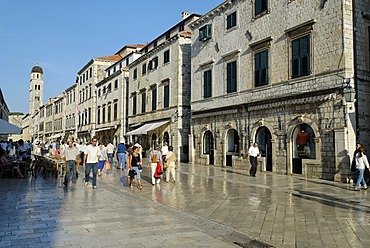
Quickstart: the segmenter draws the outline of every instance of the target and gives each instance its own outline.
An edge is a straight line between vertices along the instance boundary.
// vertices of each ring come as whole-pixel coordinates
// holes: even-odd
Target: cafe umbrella
[[[22,129],[2,119],[0,119],[0,135],[20,134],[21,134]]]

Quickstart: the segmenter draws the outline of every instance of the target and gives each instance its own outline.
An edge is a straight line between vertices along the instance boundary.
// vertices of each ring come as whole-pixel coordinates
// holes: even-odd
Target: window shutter
[[[299,39],[292,41],[292,76],[295,77],[299,76],[300,75],[299,66],[299,50],[300,44]]]
[[[300,43],[300,53],[301,61],[300,65],[301,69],[301,75],[308,75],[310,70],[310,57],[309,36],[305,36],[307,37],[302,37]]]
[[[255,15],[258,15],[260,12],[261,14],[262,8],[261,4],[262,6],[261,0],[255,0]]]
[[[268,83],[268,50],[261,52],[261,83],[262,84],[264,85]]]

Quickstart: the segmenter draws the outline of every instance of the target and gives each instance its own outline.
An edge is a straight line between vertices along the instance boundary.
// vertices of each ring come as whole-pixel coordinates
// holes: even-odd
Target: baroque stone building
[[[247,152],[249,146],[254,142],[258,142],[262,155],[259,159],[259,170],[283,174],[301,174],[305,176],[344,181],[348,180],[350,158],[354,151],[356,140],[369,144],[369,99],[365,96],[369,91],[369,19],[365,12],[370,9],[369,1],[307,1],[291,0],[281,1],[259,0],[248,1],[240,0],[228,0],[213,9],[191,24],[192,32],[192,66],[190,160],[195,163],[220,165],[248,169]],[[344,95],[350,95],[355,88],[357,101],[346,101]]]
[[[141,51],[142,56],[129,65],[129,89],[128,112],[129,131],[125,134],[131,142],[139,142],[143,147],[143,152],[147,151],[157,145],[162,146],[165,142],[174,147],[174,151],[178,156],[179,160],[184,161],[188,161],[188,145],[190,102],[190,82],[191,36],[189,24],[198,18],[199,15],[182,12],[182,21],[178,23],[146,45]]]

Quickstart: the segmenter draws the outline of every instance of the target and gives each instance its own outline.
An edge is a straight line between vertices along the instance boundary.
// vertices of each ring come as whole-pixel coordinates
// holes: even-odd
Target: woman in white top
[[[355,187],[355,191],[359,191],[360,189],[361,184],[362,184],[364,189],[368,189],[368,187],[365,182],[364,177],[365,165],[368,169],[369,167],[369,163],[367,157],[364,153],[364,148],[362,147],[360,147],[359,151],[356,155],[356,167],[358,178],[357,176],[357,181]]]
[[[106,160],[108,159],[107,152],[107,150],[104,144],[102,142],[99,146],[100,151],[100,155],[98,167],[98,176],[101,176],[103,173],[102,172],[104,168]]]

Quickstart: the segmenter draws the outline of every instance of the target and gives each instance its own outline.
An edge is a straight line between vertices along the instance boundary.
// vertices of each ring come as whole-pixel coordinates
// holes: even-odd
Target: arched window
[[[170,141],[168,132],[165,132],[163,136],[163,142],[168,144],[169,145],[170,144],[169,140]]]
[[[296,158],[312,159],[316,159],[316,146],[314,141],[315,137],[314,131],[313,130],[310,125],[309,125],[305,123],[299,125],[294,129],[293,136],[293,157]]]
[[[157,137],[156,133],[153,133],[152,136],[151,144],[151,148],[153,148],[154,149],[156,145]]]
[[[203,154],[209,154],[211,153],[211,149],[213,149],[213,136],[211,131],[206,131],[208,132],[205,132],[203,139]]]
[[[227,136],[227,150],[228,152],[239,153],[240,149],[239,142],[239,136],[236,130],[234,129],[232,129],[228,131]]]

